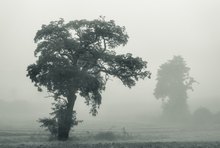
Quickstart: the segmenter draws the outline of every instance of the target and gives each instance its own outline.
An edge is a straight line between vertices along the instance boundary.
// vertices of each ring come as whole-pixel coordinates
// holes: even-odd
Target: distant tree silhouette
[[[173,59],[161,65],[158,71],[157,76],[157,82],[156,87],[154,91],[154,96],[158,99],[162,99],[163,101],[163,115],[165,119],[172,121],[178,121],[185,120],[185,119],[189,114],[189,112],[187,102],[187,90],[193,90],[192,85],[192,84],[196,82],[193,78],[189,76],[189,72],[190,68],[186,66],[186,64],[184,60],[181,56],[174,56]]]
[[[218,124],[220,124],[220,111],[218,111],[218,112],[214,114],[214,122]]]
[[[213,118],[214,117],[211,111],[208,109],[204,107],[199,107],[201,108],[196,109],[193,114],[193,118],[194,124],[195,122],[197,126],[199,122],[199,125],[203,125],[207,123],[212,123],[214,121]]]
[[[42,28],[37,33],[34,40],[37,44],[37,47],[35,51],[35,55],[37,59],[36,63],[29,65],[27,69],[28,73],[27,75],[32,81],[38,89],[40,91],[42,91],[42,86],[46,87],[47,91],[52,94],[56,101],[61,100],[64,104],[61,115],[58,118],[58,133],[57,135],[59,140],[67,140],[69,136],[69,132],[73,122],[72,118],[73,116],[73,109],[77,95],[85,98],[87,105],[91,105],[91,111],[92,115],[97,115],[97,108],[101,103],[101,95],[110,76],[120,79],[124,85],[130,88],[135,85],[137,80],[140,78],[150,77],[150,72],[146,70],[147,66],[147,62],[138,57],[133,57],[131,53],[118,55],[113,49],[121,45],[125,46],[128,41],[128,36],[125,31],[125,27],[121,27],[115,24],[114,20],[106,21],[103,16],[99,18],[91,21],[85,20],[75,20],[65,24],[63,18],[58,21],[53,21],[48,25],[42,25]]]

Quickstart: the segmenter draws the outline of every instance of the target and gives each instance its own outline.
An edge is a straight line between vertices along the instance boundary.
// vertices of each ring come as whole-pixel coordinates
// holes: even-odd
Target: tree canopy
[[[105,89],[105,85],[109,77],[112,76],[120,79],[126,86],[131,87],[135,85],[135,81],[139,78],[144,78],[151,75],[146,69],[145,71],[147,62],[138,57],[133,58],[131,53],[118,55],[112,49],[121,45],[125,45],[128,41],[128,36],[125,31],[125,27],[121,27],[115,24],[114,20],[106,21],[103,19],[99,19],[91,21],[85,20],[79,20],[71,21],[65,24],[63,18],[58,21],[54,21],[47,25],[43,25],[41,29],[37,33],[34,40],[38,45],[35,51],[35,55],[39,59],[33,64],[28,67],[28,76],[41,91],[42,85],[46,87],[48,91],[54,94],[58,97],[67,97],[69,92],[78,92],[81,96],[86,98],[87,103],[100,104],[101,102],[101,92]]]
[[[186,64],[184,60],[181,56],[174,56],[173,59],[161,65],[158,71],[157,76],[157,82],[154,94],[157,99],[161,98],[181,96],[187,98],[187,90],[193,90],[192,84],[195,82],[194,78],[193,78],[189,76],[189,72],[190,68],[186,66]]]

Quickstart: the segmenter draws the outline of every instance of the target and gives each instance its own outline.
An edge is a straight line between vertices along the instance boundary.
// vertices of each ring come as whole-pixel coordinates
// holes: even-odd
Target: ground
[[[0,130],[0,148],[146,148],[197,148],[220,148],[220,129],[218,125],[217,127],[213,126],[199,127],[199,125],[195,127],[159,127],[152,127],[148,126],[147,128],[143,127],[136,128],[136,130],[130,130],[123,128],[117,128],[109,130],[103,130],[96,131],[94,130],[90,131],[81,129],[77,129],[71,132],[70,139],[65,142],[61,142],[57,141],[52,138],[49,138],[49,134],[41,129],[37,130],[30,130],[24,129],[16,130],[4,129]]]

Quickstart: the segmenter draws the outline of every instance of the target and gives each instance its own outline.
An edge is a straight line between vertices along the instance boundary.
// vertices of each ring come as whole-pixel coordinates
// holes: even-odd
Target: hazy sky
[[[42,24],[47,24],[51,21],[63,18],[67,21],[77,19],[95,19],[102,15],[109,19],[115,20],[117,24],[125,26],[130,37],[127,46],[115,49],[123,53],[130,52],[137,56],[141,56],[143,59],[148,61],[149,70],[152,72],[152,79],[138,82],[136,86],[132,89],[125,88],[120,81],[116,80],[109,82],[106,92],[103,93],[103,99],[99,115],[96,120],[117,116],[143,116],[150,113],[160,112],[161,101],[156,100],[152,94],[155,87],[157,70],[160,65],[172,58],[173,55],[182,55],[191,69],[190,73],[200,84],[195,86],[195,91],[189,93],[189,104],[191,108],[202,106],[212,107],[212,111],[217,111],[220,105],[220,65],[219,67],[220,59],[220,0],[0,0],[0,100],[30,100],[37,103],[44,101],[46,93],[39,93],[32,83],[26,76],[26,67],[36,60],[33,54],[36,46],[33,41],[36,31],[40,28]],[[76,105],[79,114],[83,119],[88,116],[88,108],[83,104],[84,100],[78,97]],[[44,107],[50,108],[47,103]]]

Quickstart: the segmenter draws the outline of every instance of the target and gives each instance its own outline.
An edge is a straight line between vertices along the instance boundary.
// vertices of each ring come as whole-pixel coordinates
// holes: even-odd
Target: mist
[[[163,101],[155,98],[153,94],[157,81],[157,73],[160,66],[177,55],[181,55],[190,69],[189,74],[199,83],[193,84],[194,91],[187,91],[188,96],[187,101],[190,114],[193,117],[191,123],[197,124],[201,118],[195,113],[199,109],[203,108],[207,114],[207,120],[213,120],[210,124],[215,123],[219,123],[220,101],[220,65],[220,49],[220,20],[219,16],[220,12],[220,1],[214,0],[210,1],[206,0],[181,0],[177,1],[173,0],[141,0],[137,1],[113,0],[109,1],[105,0],[82,1],[72,0],[22,0],[18,1],[9,0],[0,2],[0,83],[0,129],[39,129],[38,119],[47,116],[51,111],[51,105],[53,98],[47,97],[51,95],[44,88],[43,92],[39,92],[30,79],[26,77],[28,65],[35,62],[34,52],[36,45],[33,40],[36,33],[41,27],[41,25],[63,18],[66,22],[78,19],[86,19],[90,20],[97,19],[100,15],[105,17],[107,21],[111,19],[121,26],[125,26],[129,39],[126,46],[115,49],[116,53],[131,53],[135,56],[138,56],[147,61],[148,70],[152,73],[151,79],[139,80],[135,87],[129,88],[124,86],[120,80],[113,78],[106,84],[106,89],[102,94],[102,101],[97,116],[93,116],[89,113],[90,109],[85,103],[85,99],[78,95],[74,108],[77,113],[77,118],[84,121],[73,129],[77,131],[95,129],[99,130],[115,128],[116,129],[125,127],[131,131],[139,130],[140,125],[144,127],[158,125],[160,118],[163,113],[162,105]]]

